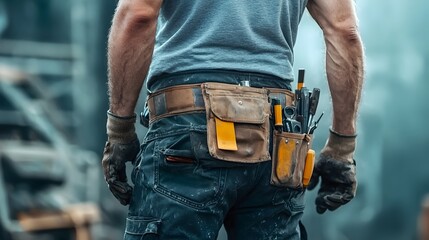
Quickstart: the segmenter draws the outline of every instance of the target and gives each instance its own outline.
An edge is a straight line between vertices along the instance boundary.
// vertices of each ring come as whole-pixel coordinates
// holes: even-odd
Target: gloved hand
[[[125,163],[128,161],[134,161],[140,149],[140,144],[136,134],[134,124],[137,116],[123,117],[116,116],[108,111],[107,114],[107,132],[108,138],[103,153],[102,164],[105,180],[108,185],[109,189],[122,205],[128,205],[131,199],[132,191],[132,187],[127,183],[126,168]]]
[[[325,146],[322,150],[316,163],[308,189],[311,190],[315,188],[319,181],[319,176],[321,179],[321,185],[315,202],[316,204],[316,209],[319,214],[323,214],[327,209],[332,211],[349,202],[349,201],[355,197],[357,184],[356,173],[356,164],[353,158],[356,142],[356,136],[346,136],[336,133],[332,130],[330,130],[331,133]]]

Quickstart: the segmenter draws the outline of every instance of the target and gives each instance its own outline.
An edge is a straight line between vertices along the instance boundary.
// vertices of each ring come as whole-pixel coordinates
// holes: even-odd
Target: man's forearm
[[[119,116],[128,116],[133,115],[142,85],[147,74],[151,61],[154,46],[155,38],[157,15],[157,9],[150,6],[140,6],[136,7],[132,0],[122,1],[119,2],[113,21],[108,43],[108,63],[109,83],[110,111]]]
[[[360,36],[356,28],[337,33],[325,33],[326,49],[326,66],[328,82],[331,93],[333,105],[333,123],[332,127],[334,131],[342,134],[351,135],[356,133],[356,124],[357,112],[360,99],[363,81],[364,70],[363,55],[363,50]]]
[[[362,43],[357,28],[357,18],[355,8],[355,4],[353,0],[309,0],[307,7],[310,13],[319,25],[323,31],[326,45],[326,65],[328,81],[333,103],[333,122],[332,127],[335,132],[347,135],[352,135],[356,133],[356,124],[357,112],[362,88],[364,71]]]

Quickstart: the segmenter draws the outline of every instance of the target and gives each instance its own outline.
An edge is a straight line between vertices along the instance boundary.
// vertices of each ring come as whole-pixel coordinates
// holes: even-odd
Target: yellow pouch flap
[[[238,149],[236,140],[234,124],[233,122],[229,122],[223,121],[216,117],[215,118],[216,132],[217,144],[219,149],[226,150],[237,151]]]

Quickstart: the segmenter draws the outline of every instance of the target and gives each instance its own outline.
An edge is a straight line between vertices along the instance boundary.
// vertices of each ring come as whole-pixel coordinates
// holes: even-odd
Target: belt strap
[[[149,124],[161,118],[186,113],[197,112],[201,112],[205,111],[205,106],[201,90],[201,84],[190,84],[186,85],[182,85],[170,87],[161,90],[151,94],[148,96],[147,103],[149,111]],[[270,97],[279,99],[282,106],[292,105],[294,99],[294,95],[291,91],[284,89],[268,88],[270,95]]]
[[[149,124],[158,119],[169,116],[191,112],[200,111],[204,111],[205,109],[204,101],[202,95],[201,88],[201,84],[191,84],[187,85],[182,85],[166,88],[149,95],[147,102],[149,111]]]

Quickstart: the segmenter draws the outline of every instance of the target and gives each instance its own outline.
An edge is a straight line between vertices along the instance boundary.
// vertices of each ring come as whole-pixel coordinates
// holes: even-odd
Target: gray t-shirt
[[[293,48],[296,39],[299,23],[308,0],[164,0],[159,17],[154,54],[148,77],[150,85],[151,78],[161,75],[196,70],[229,70],[273,75],[288,80],[293,80]]]

